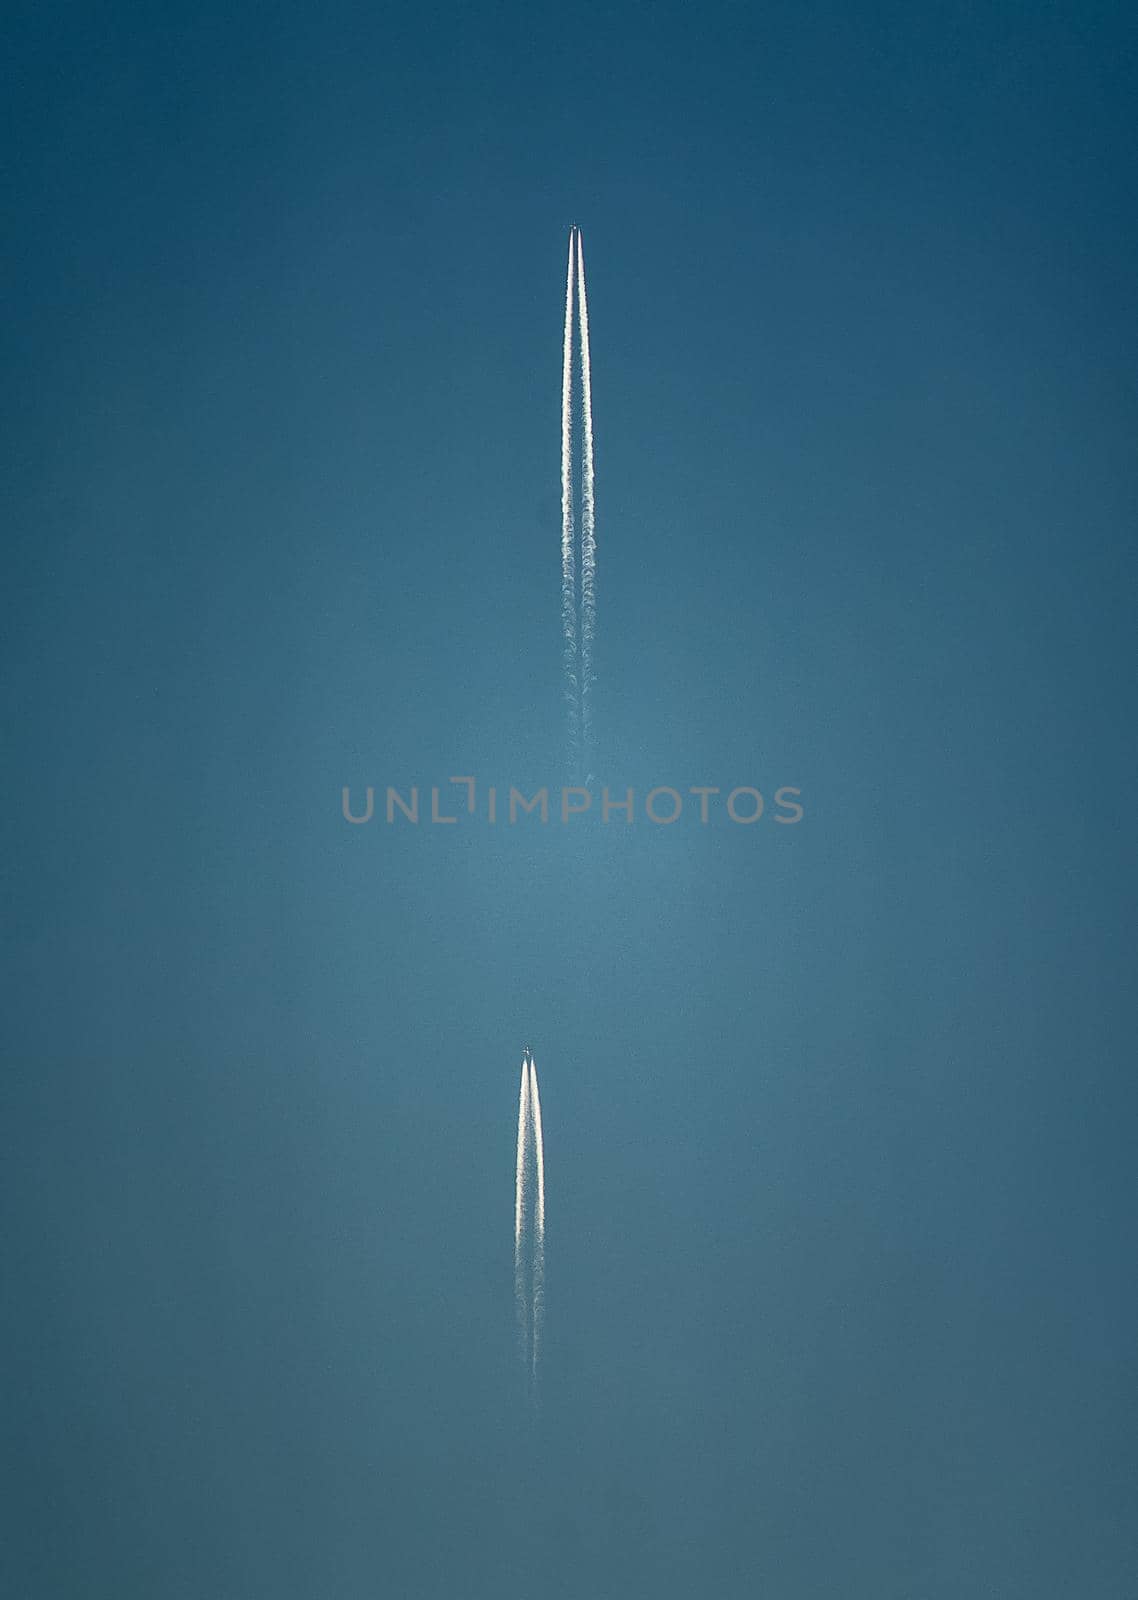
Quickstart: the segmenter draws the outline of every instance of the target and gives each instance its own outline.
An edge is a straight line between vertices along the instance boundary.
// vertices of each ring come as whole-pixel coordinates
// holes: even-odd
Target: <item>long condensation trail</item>
[[[544,1319],[545,1269],[545,1191],[544,1146],[540,1102],[535,1062],[528,1048],[523,1054],[518,1110],[515,1182],[514,1242],[515,1295],[519,1352],[528,1379],[530,1399],[536,1403]]]
[[[570,760],[571,766],[576,767],[580,734],[579,684],[580,668],[578,645],[573,498],[572,451],[572,351],[574,275],[576,232],[571,229],[569,238],[563,346],[561,466],[563,666]]]
[[[526,1178],[530,1082],[526,1059],[523,1057],[519,1096],[516,1165],[514,1266],[515,1280],[515,1295],[519,1337],[523,1358],[527,1355],[529,1320],[526,1292],[526,1275],[523,1249],[527,1182]]]
[[[543,1137],[540,1098],[535,1064],[531,1054],[529,1066],[530,1076],[529,1084],[530,1090],[529,1111],[532,1124],[535,1155],[535,1206],[533,1252],[532,1320],[532,1375],[536,1385],[544,1316],[545,1238],[545,1186]]]
[[[588,311],[582,240],[577,230],[577,272],[582,380],[583,438],[581,571],[580,669],[581,745],[586,769],[591,759],[592,714],[591,703],[593,680],[592,652],[595,635],[596,607],[595,491],[590,349]]]

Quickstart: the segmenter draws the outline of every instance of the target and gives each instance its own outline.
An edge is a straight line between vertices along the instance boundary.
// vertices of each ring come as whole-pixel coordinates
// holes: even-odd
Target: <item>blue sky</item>
[[[1135,18],[1119,5],[448,7],[123,7],[18,6],[3,74],[8,160],[4,420],[6,1133],[12,1275],[4,1324],[16,1403],[5,1592],[130,1600],[532,1596],[1116,1597],[1134,1590],[1133,961]],[[558,420],[564,255],[569,225],[582,226],[589,272],[598,481],[598,740],[612,785],[801,786],[800,828],[351,829],[339,815],[342,785],[560,781]],[[550,1208],[543,1413],[528,1414],[514,1357],[510,1229],[517,1064],[528,1041],[541,1071]]]

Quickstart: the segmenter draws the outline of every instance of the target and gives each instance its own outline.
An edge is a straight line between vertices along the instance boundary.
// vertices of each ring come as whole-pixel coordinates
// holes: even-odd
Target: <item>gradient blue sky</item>
[[[1134,1326],[1135,457],[1136,15],[1124,5],[816,4],[592,7],[129,6],[13,6],[2,74],[7,161],[2,504],[4,543],[6,1364],[12,1411],[0,1588],[21,1600],[522,1600],[1126,1598],[1138,1591]],[[342,784],[558,781],[558,418],[564,253],[569,224],[583,227],[590,278],[598,471],[600,745],[613,784],[799,784],[808,815],[796,829],[350,829],[338,812]],[[528,1041],[542,1071],[549,1191],[547,1358],[541,1419],[526,1414],[512,1340],[511,1220],[517,1065]]]

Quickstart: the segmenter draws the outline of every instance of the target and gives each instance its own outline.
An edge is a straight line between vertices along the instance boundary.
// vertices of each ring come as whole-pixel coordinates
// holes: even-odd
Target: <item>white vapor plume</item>
[[[592,657],[596,619],[596,577],[595,490],[591,388],[591,371],[588,310],[582,240],[577,229],[577,282],[579,311],[584,449],[582,479],[580,673],[581,732],[580,737],[587,778],[591,754],[593,666]]]
[[[545,1253],[545,1196],[544,1151],[540,1102],[535,1063],[528,1048],[523,1056],[519,1097],[515,1190],[514,1247],[515,1296],[520,1354],[530,1387],[531,1398],[536,1401],[544,1317]]]
[[[579,683],[580,671],[578,645],[573,498],[572,448],[572,349],[574,270],[576,235],[571,229],[569,240],[563,345],[561,442],[562,578],[562,633],[563,665],[570,759],[571,765],[576,766],[580,733]]]
[[[516,1164],[514,1254],[515,1296],[520,1344],[524,1358],[528,1344],[528,1325],[529,1315],[526,1298],[525,1265],[523,1251],[523,1241],[527,1184],[526,1165],[526,1153],[529,1118],[529,1077],[526,1060],[523,1058],[519,1097]]]
[[[545,1238],[545,1188],[543,1136],[540,1099],[535,1063],[531,1054],[529,1066],[530,1076],[530,1114],[533,1130],[536,1185],[533,1254],[532,1313],[533,1318],[531,1367],[533,1379],[536,1385],[544,1315]]]
[[[569,234],[564,325],[561,402],[561,592],[563,672],[571,782],[590,781],[592,760],[594,671],[593,652],[596,630],[596,552],[594,447],[589,320],[581,229],[573,227]],[[579,467],[581,504],[579,534],[575,526],[574,399],[574,323],[578,329],[582,433]]]

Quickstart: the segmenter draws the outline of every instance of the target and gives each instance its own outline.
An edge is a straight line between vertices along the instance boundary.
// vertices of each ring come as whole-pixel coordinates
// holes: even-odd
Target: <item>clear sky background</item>
[[[1134,1123],[1136,15],[1122,4],[448,6],[36,4],[11,7],[4,56],[3,714],[6,1507],[0,1586],[14,1600],[696,1600],[1132,1599],[1138,1588]],[[800,827],[350,828],[339,815],[342,785],[560,781],[558,387],[568,226],[583,227],[590,288],[597,446],[601,775],[616,784],[800,785]],[[513,1344],[511,1236],[517,1073],[526,1042],[541,1071],[548,1179],[547,1339],[541,1416],[527,1412]]]

